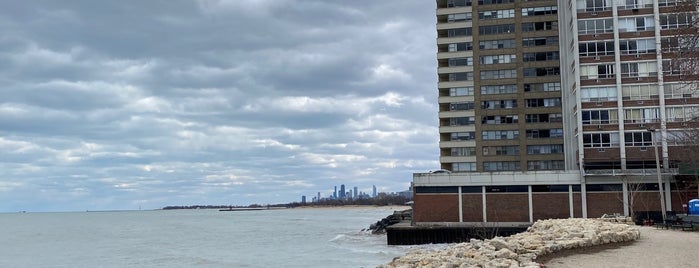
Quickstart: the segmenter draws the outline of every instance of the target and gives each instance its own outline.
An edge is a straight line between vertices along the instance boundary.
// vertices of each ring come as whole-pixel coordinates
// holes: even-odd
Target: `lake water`
[[[380,207],[354,207],[350,208],[309,208],[274,210],[222,212],[215,210],[172,210],[108,212],[22,213],[0,214],[0,267],[374,267],[406,253],[411,248],[403,246],[386,246],[386,235],[372,235],[360,230],[401,208]]]

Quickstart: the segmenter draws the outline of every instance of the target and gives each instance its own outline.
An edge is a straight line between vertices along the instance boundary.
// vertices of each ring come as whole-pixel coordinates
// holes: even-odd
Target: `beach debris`
[[[596,219],[570,218],[572,219],[553,219],[537,221],[524,232],[507,237],[499,237],[483,240],[473,239],[469,242],[450,245],[444,249],[436,251],[420,250],[411,252],[404,256],[395,259],[389,263],[378,266],[382,268],[441,267],[541,267],[536,258],[562,250],[589,247],[605,244],[632,241],[640,238],[640,231],[636,226]]]

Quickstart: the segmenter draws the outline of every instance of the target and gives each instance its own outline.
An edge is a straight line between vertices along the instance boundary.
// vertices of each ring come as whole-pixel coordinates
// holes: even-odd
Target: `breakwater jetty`
[[[451,245],[442,250],[434,251],[425,250],[412,252],[389,263],[379,266],[385,268],[414,267],[541,267],[535,260],[539,257],[563,250],[596,246],[605,244],[632,241],[640,238],[640,231],[637,227],[627,224],[595,219],[587,219],[574,218],[570,219],[563,219],[541,220],[536,222],[525,231],[508,237],[496,237],[484,240],[472,239],[468,242]]]

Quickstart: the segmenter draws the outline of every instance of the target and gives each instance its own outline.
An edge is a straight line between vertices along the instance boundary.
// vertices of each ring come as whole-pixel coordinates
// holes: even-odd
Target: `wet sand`
[[[642,237],[636,241],[581,249],[570,250],[556,253],[538,258],[537,262],[542,263],[549,268],[580,267],[615,267],[619,268],[628,267],[699,267],[699,231],[690,232],[690,231],[657,229],[653,227],[639,227]]]

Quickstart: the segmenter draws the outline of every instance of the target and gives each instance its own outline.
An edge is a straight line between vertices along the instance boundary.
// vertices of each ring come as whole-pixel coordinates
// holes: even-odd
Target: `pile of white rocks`
[[[380,266],[384,268],[399,267],[446,267],[451,268],[460,267],[540,267],[540,263],[534,262],[537,257],[562,250],[594,246],[598,245],[636,240],[640,237],[640,231],[636,226],[593,219],[570,218],[572,219],[559,219],[541,220],[536,222],[524,232],[507,237],[496,237],[492,239],[482,240],[473,239],[469,242],[451,245],[440,251],[416,251],[395,259],[391,262]]]

